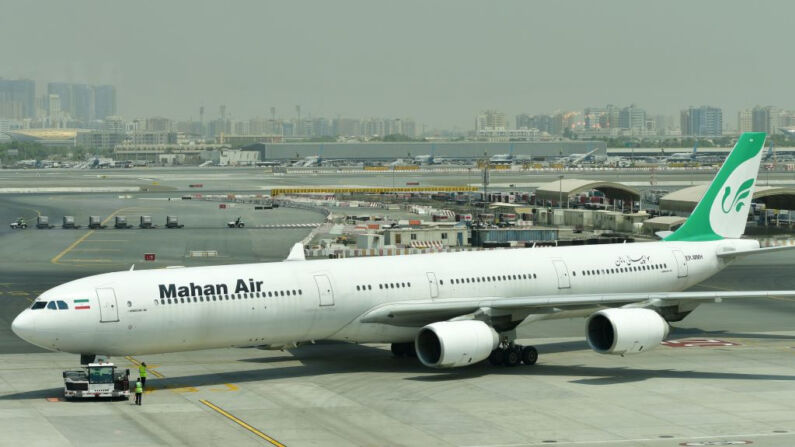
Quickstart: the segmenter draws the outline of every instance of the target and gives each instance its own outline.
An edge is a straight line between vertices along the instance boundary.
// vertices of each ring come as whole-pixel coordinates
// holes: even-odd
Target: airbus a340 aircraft
[[[415,351],[422,364],[437,368],[466,366],[485,360],[508,365],[536,363],[536,349],[514,344],[516,326],[538,320],[587,316],[584,333],[591,348],[598,353],[619,355],[644,352],[658,346],[668,333],[668,322],[681,320],[700,303],[732,298],[795,296],[794,291],[682,292],[718,272],[737,257],[779,249],[760,249],[758,241],[742,239],[765,138],[763,133],[744,133],[685,225],[659,242],[647,243],[521,249],[390,257],[304,261],[301,246],[295,247],[285,262],[119,272],[103,274],[72,281],[46,291],[13,321],[13,332],[29,342],[50,350],[81,354],[84,361],[95,355],[137,355],[225,347],[256,346],[278,348],[315,340],[391,343],[396,355]]]

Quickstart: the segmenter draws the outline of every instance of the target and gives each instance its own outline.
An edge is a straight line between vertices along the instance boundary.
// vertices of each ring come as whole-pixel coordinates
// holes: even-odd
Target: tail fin
[[[718,240],[724,238],[738,238],[743,234],[745,227],[762,154],[761,150],[765,139],[765,134],[761,132],[748,132],[742,134],[710,185],[706,193],[682,227],[663,240],[670,241],[699,241]]]

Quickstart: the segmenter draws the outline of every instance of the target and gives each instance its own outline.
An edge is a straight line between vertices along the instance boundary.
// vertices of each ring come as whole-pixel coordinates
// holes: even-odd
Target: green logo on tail
[[[731,186],[726,186],[724,190],[723,198],[721,203],[721,207],[724,213],[728,214],[733,209],[738,212],[741,210],[744,205],[743,199],[747,198],[750,194],[750,189],[754,182],[754,178],[750,178],[742,183],[731,201],[727,207],[727,200],[731,194]]]

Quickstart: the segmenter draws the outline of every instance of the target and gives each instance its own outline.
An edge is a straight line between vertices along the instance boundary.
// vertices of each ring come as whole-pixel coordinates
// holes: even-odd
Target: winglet
[[[304,246],[300,243],[295,243],[291,249],[286,261],[304,261],[306,260],[304,252]]]

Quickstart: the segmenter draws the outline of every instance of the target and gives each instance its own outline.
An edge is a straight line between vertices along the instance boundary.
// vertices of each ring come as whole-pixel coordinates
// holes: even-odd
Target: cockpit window
[[[50,309],[54,310],[57,309],[55,300],[48,303],[47,308]]]
[[[57,300],[57,306],[59,310],[69,309],[68,308],[68,304],[63,301],[59,300],[58,302]]]
[[[47,304],[47,302],[43,301],[35,301],[31,307],[32,310],[36,310],[44,308]]]

